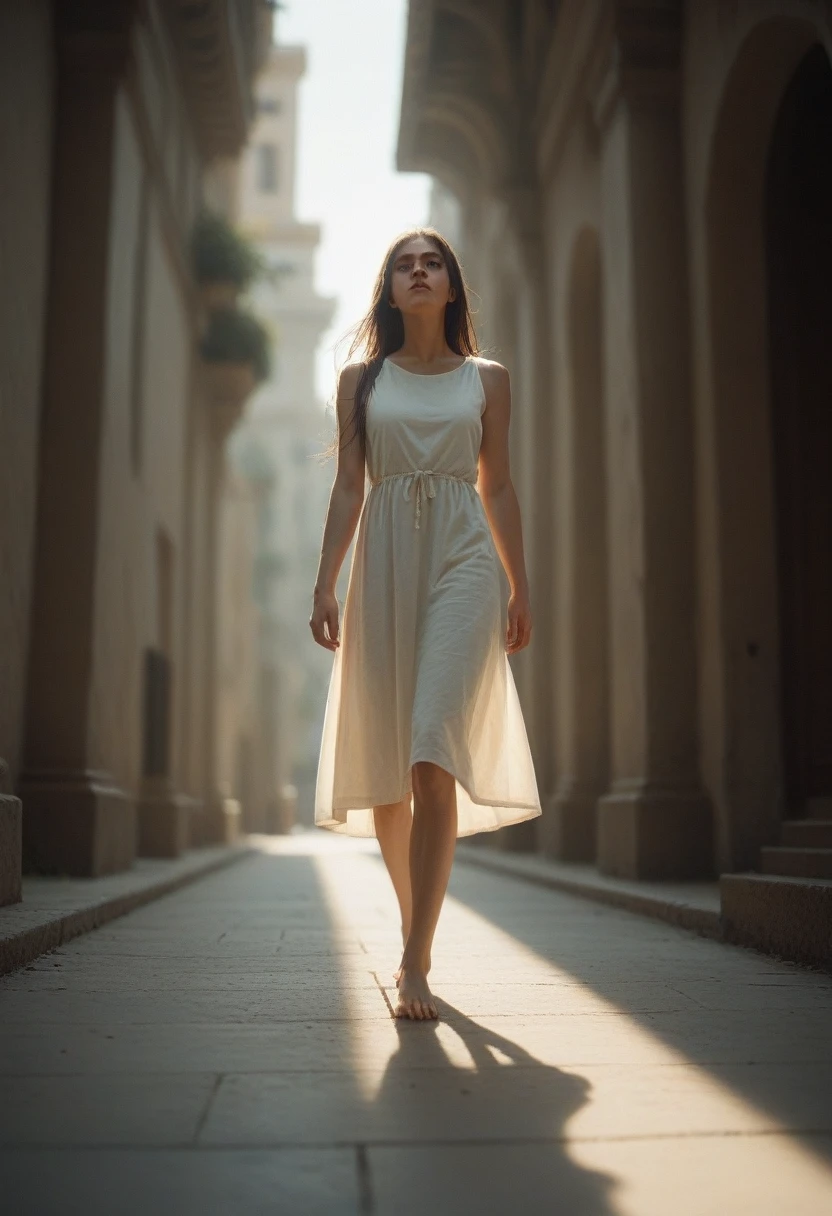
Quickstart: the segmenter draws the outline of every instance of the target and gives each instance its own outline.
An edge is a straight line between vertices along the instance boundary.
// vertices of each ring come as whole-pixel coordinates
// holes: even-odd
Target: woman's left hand
[[[509,654],[517,653],[528,645],[531,639],[532,625],[531,609],[528,595],[514,592],[509,597],[507,618],[506,649]]]

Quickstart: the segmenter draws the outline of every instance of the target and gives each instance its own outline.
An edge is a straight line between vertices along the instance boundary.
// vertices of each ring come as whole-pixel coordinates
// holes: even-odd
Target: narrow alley
[[[547,1212],[578,1216],[781,1216],[821,1216],[832,1195],[832,978],[751,951],[466,865],[461,848],[434,948],[433,986],[441,1002],[440,1023],[401,1023],[391,1018],[392,970],[398,959],[394,903],[380,859],[372,844],[303,833],[258,842],[253,856],[60,948],[0,981],[0,1137],[6,1211],[18,1216],[54,1211],[91,1214],[373,1214]]]

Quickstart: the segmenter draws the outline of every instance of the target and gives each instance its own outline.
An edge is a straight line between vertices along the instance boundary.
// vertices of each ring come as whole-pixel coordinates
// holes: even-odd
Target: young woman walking
[[[395,239],[379,273],[370,310],[359,326],[348,357],[364,356],[341,369],[337,395],[337,467],[326,519],[310,624],[315,641],[334,652],[317,775],[315,823],[353,835],[377,837],[400,907],[404,948],[399,968],[397,1016],[435,1019],[438,1010],[428,984],[433,939],[448,881],[457,837],[517,823],[541,814],[536,777],[508,656],[529,645],[532,626],[519,508],[509,469],[509,373],[499,364],[478,357],[466,288],[457,256],[436,230],[420,227]],[[358,525],[340,631],[335,582]],[[509,595],[503,594],[499,561],[509,581]]]

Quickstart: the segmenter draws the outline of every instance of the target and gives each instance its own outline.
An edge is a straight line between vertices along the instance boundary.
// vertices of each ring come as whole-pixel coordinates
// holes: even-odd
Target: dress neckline
[[[385,356],[384,362],[406,375],[418,378],[440,378],[444,376],[452,375],[459,371],[469,363],[471,356],[465,356],[463,362],[456,367],[445,372],[433,373],[417,373],[409,371],[392,361],[389,356]]]

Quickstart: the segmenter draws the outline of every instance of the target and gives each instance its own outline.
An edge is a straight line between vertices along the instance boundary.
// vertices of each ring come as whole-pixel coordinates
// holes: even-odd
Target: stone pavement
[[[9,1216],[139,1216],[235,1216],[376,1213],[381,1216],[554,1213],[570,1216],[817,1216],[832,1211],[832,979],[624,912],[458,863],[435,943],[433,982],[444,1016],[439,1024],[394,1022],[390,1015],[392,969],[398,959],[395,905],[375,845],[317,833],[263,842],[259,854],[80,938],[0,981],[0,1207]]]

